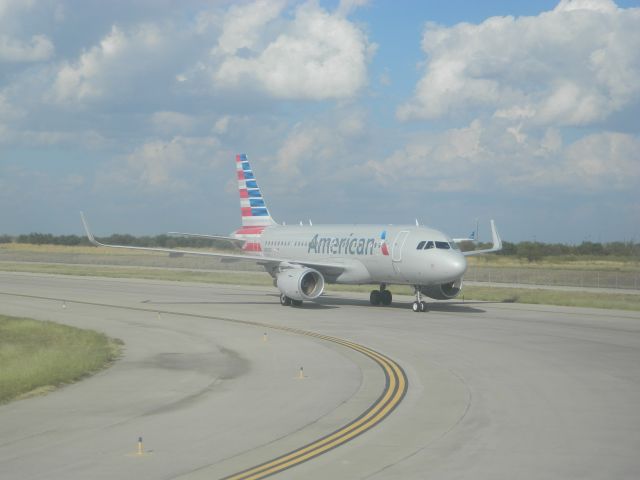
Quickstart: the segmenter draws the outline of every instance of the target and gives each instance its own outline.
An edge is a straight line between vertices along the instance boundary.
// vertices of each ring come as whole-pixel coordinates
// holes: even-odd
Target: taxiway
[[[365,355],[337,343],[286,330],[298,329],[353,342],[389,357],[402,368],[408,380],[407,392],[392,412],[371,429],[313,459],[279,473],[277,478],[488,478],[640,478],[640,314],[627,312],[455,301],[431,304],[431,312],[416,315],[407,307],[409,299],[398,299],[392,307],[370,307],[366,294],[329,295],[300,309],[281,307],[274,289],[253,287],[8,273],[0,273],[0,313],[49,320],[102,331],[125,342],[125,355],[114,366],[90,378],[47,395],[0,406],[0,477],[10,479],[136,478],[140,479],[219,478],[247,469],[328,435],[362,415],[385,391],[387,380],[382,368]],[[135,455],[137,437],[144,438],[145,455]],[[244,322],[256,322],[286,329],[272,328]],[[305,379],[298,377],[302,365]]]

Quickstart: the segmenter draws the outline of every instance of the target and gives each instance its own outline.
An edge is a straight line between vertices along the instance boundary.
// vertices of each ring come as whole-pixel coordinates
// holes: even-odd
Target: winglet
[[[494,220],[490,220],[492,235],[492,247],[488,249],[476,250],[469,251],[463,252],[463,256],[470,256],[483,254],[488,253],[496,252],[502,250],[502,241],[497,231]]]
[[[83,224],[85,232],[89,241],[94,245],[97,246],[101,246],[101,244],[95,240],[95,239],[89,228],[88,224],[84,216],[83,212],[80,212],[81,220]]]
[[[502,241],[498,233],[495,225],[495,221],[493,219],[490,221],[492,233],[492,241],[493,245],[491,250],[493,251],[497,251],[502,250]]]

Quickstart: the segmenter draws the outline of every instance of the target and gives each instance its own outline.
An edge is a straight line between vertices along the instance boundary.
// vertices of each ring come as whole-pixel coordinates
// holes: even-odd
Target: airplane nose
[[[466,258],[461,254],[457,253],[454,257],[450,259],[449,264],[449,269],[452,273],[456,275],[457,278],[463,276],[467,269],[467,265]]]

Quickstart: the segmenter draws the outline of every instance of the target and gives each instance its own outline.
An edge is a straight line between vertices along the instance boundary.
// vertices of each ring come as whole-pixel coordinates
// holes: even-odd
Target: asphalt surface
[[[417,478],[531,479],[548,478],[640,478],[640,314],[630,312],[453,301],[433,304],[429,313],[412,313],[408,298],[397,299],[391,307],[370,307],[367,295],[355,293],[323,297],[319,304],[305,304],[304,308],[281,307],[274,289],[250,287],[0,273],[0,313],[50,320],[102,331],[125,342],[125,355],[114,366],[90,378],[47,395],[0,405],[0,479],[120,479],[219,478],[254,466],[320,438],[361,415],[385,390],[385,378],[380,367],[360,353],[332,342],[261,326],[233,322],[239,320],[302,329],[359,343],[394,359],[406,372],[409,387],[403,400],[379,425],[327,453],[280,473],[275,478]],[[137,437],[143,436],[145,455],[136,455]],[[298,379],[301,365],[306,379]]]

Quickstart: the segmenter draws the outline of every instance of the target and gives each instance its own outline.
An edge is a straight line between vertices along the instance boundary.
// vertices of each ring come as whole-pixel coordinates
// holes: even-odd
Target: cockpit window
[[[425,250],[434,248],[434,242],[432,241],[427,241],[424,247]]]
[[[418,250],[422,249],[424,245],[426,242],[427,241],[423,241],[419,242],[419,243],[417,247]]]
[[[450,249],[450,246],[448,242],[438,241],[436,241],[435,244],[436,244],[436,248],[441,249]]]

